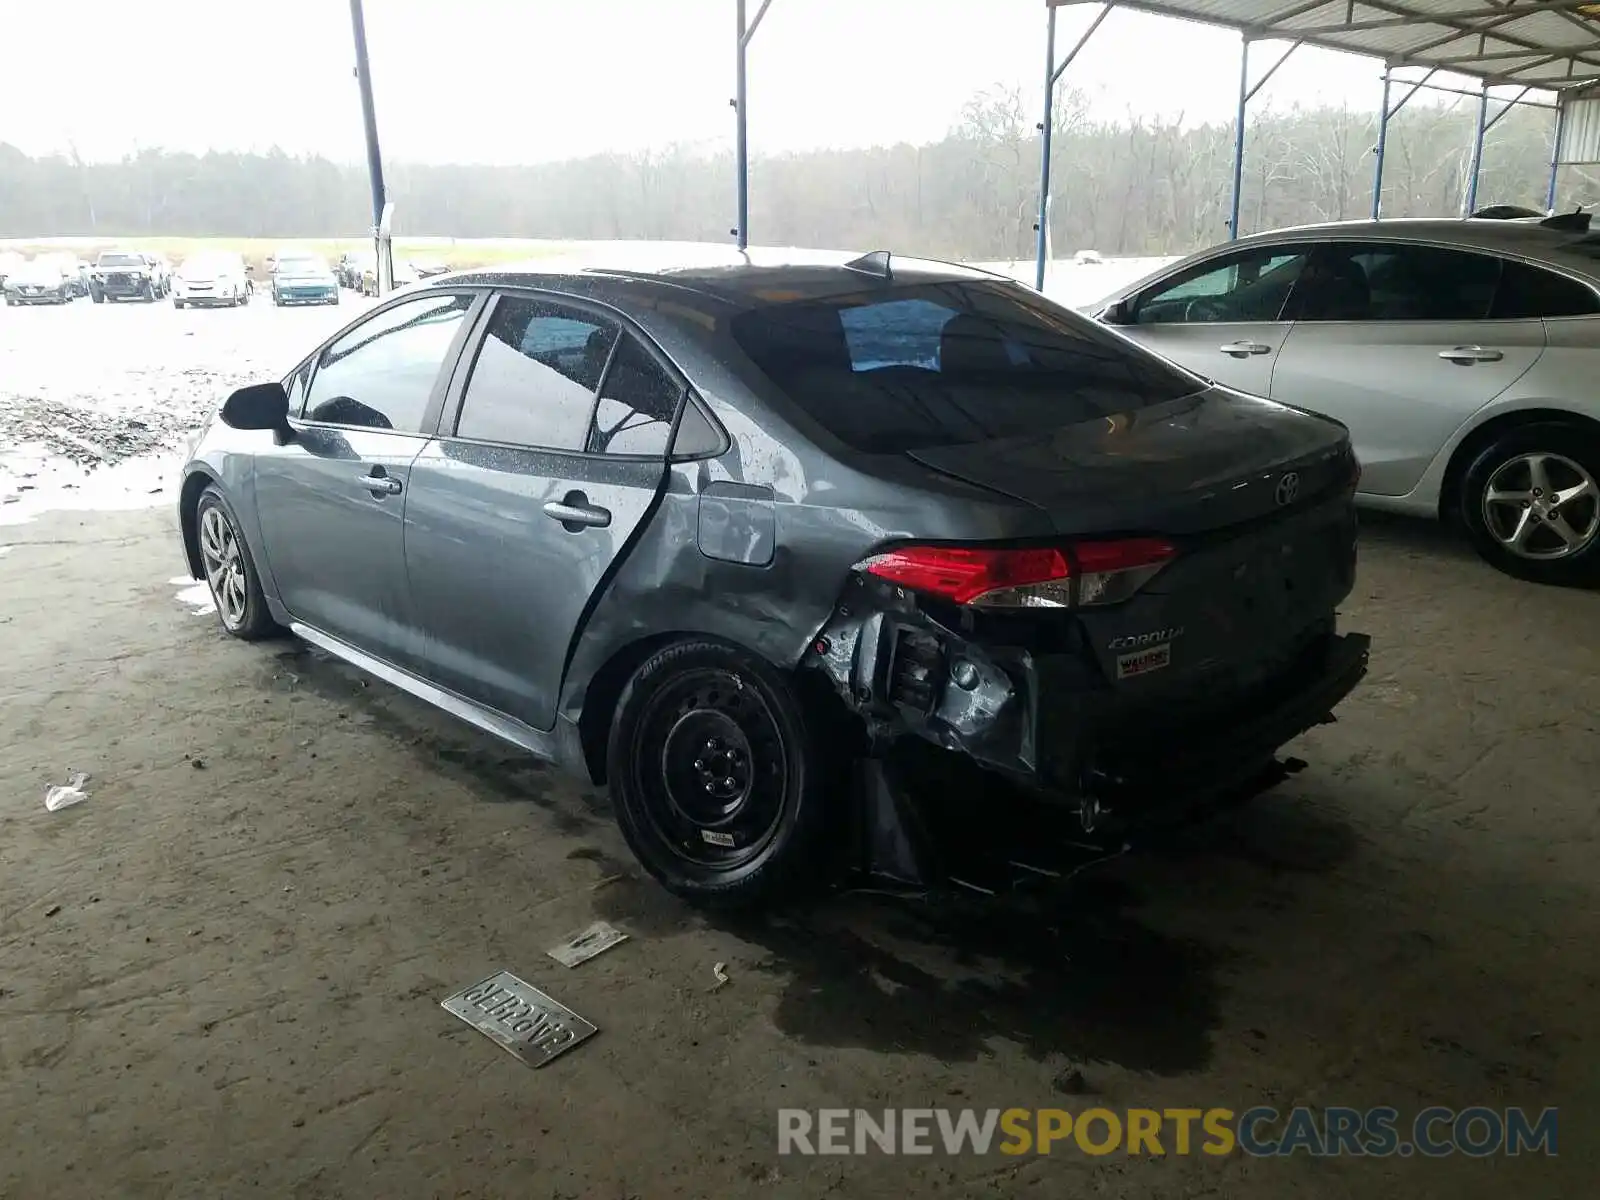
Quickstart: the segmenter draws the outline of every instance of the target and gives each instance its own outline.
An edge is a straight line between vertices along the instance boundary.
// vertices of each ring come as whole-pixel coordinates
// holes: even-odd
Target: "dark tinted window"
[[[305,415],[307,420],[412,433],[418,433],[436,380],[472,298],[467,296],[442,294],[416,297],[379,313],[351,330],[321,353],[308,393]]]
[[[1279,320],[1284,305],[1307,260],[1307,251],[1279,248],[1248,251],[1230,255],[1219,261],[1200,264],[1150,289],[1136,300],[1132,313],[1135,324],[1270,322]]]
[[[594,404],[594,395],[618,332],[608,322],[575,309],[524,297],[501,297],[472,370],[456,432],[461,437],[564,450],[583,450]]]
[[[1502,319],[1521,318],[1549,318],[1590,315],[1600,313],[1600,304],[1593,289],[1575,280],[1551,271],[1508,259],[1503,264],[1499,290],[1496,296],[1491,316]]]
[[[684,390],[632,336],[625,336],[613,359],[602,386],[589,443],[590,452],[626,455],[665,455],[670,437],[672,421]]]
[[[1500,279],[1500,260],[1487,255],[1426,246],[1399,244],[1333,244],[1319,248],[1296,290],[1294,307],[1300,321],[1473,321],[1487,318]]]
[[[732,335],[743,350],[788,397],[843,442],[866,452],[891,452],[1025,435],[1142,407],[1197,391],[1200,382],[1107,330],[1011,284],[952,283],[883,287],[817,302],[775,304],[745,312],[732,320]]]

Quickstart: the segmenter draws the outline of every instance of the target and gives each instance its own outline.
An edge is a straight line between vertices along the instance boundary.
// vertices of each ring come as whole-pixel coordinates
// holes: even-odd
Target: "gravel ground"
[[[855,896],[754,923],[706,920],[639,878],[598,795],[291,642],[246,646],[222,637],[184,582],[169,496],[143,494],[149,512],[56,512],[0,529],[0,1104],[0,1197],[217,1196],[954,1196],[1565,1198],[1593,1194],[1600,1053],[1592,1021],[1600,982],[1600,882],[1595,869],[1599,602],[1594,594],[1534,589],[1496,575],[1435,529],[1371,520],[1346,622],[1375,636],[1374,673],[1340,717],[1295,747],[1311,768],[1248,809],[1024,903],[916,905]],[[1292,1104],[1562,1106],[1560,1158],[1327,1160],[1182,1157],[778,1158],[776,1108],[927,1106],[1287,1107]],[[0,383],[10,412],[70,407],[106,461],[117,434],[179,436],[231,382],[283,368],[346,310],[176,312],[79,306],[0,312]],[[439,999],[501,967],[522,974],[600,1025],[601,1035],[546,1069],[532,1072],[438,1009]],[[596,917],[615,921],[632,939],[573,971],[551,964],[544,949]],[[43,791],[89,771],[88,802],[48,814]]]

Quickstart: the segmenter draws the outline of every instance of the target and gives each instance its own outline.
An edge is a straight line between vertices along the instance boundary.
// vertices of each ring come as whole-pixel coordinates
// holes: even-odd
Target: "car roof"
[[[850,265],[864,258],[860,252],[754,247],[744,250],[717,244],[614,243],[557,257],[457,271],[423,281],[427,287],[464,283],[553,288],[576,284],[585,292],[626,290],[627,284],[662,285],[693,292],[745,308],[857,292],[883,278],[880,268]],[[891,254],[887,257],[890,280],[899,284],[999,280],[1005,277],[971,267]]]

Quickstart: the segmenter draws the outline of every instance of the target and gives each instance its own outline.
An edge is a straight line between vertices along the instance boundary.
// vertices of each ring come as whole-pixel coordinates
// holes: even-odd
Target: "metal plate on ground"
[[[584,929],[574,933],[546,953],[555,960],[570,968],[583,963],[627,939],[628,935],[604,921],[596,921]]]
[[[443,1000],[440,1005],[529,1065],[539,1068],[598,1032],[596,1026],[511,973],[502,971]]]

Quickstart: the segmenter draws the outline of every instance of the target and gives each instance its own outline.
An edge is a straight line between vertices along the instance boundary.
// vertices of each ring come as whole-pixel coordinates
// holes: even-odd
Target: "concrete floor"
[[[168,513],[62,514],[0,531],[0,754],[0,1197],[748,1196],[1573,1197],[1592,1194],[1600,1097],[1600,916],[1595,858],[1600,596],[1527,587],[1496,575],[1434,529],[1373,519],[1346,624],[1374,635],[1373,675],[1331,725],[1296,746],[1311,768],[1247,810],[1193,832],[1179,847],[1125,859],[1031,904],[926,906],[851,896],[757,923],[721,924],[692,913],[637,875],[600,798],[390,690],[287,643],[242,646],[175,601],[180,558]],[[1326,1160],[1183,1157],[779,1158],[777,1107],[1090,1106],[1113,1108],[1277,1104],[1562,1106],[1560,1158]],[[598,1023],[600,1035],[548,1068],[531,1071],[440,1010],[439,999],[501,967],[523,975]],[[572,971],[546,960],[544,949],[597,916],[624,926],[633,940]],[[73,769],[91,772],[89,802],[51,815],[42,793]]]

